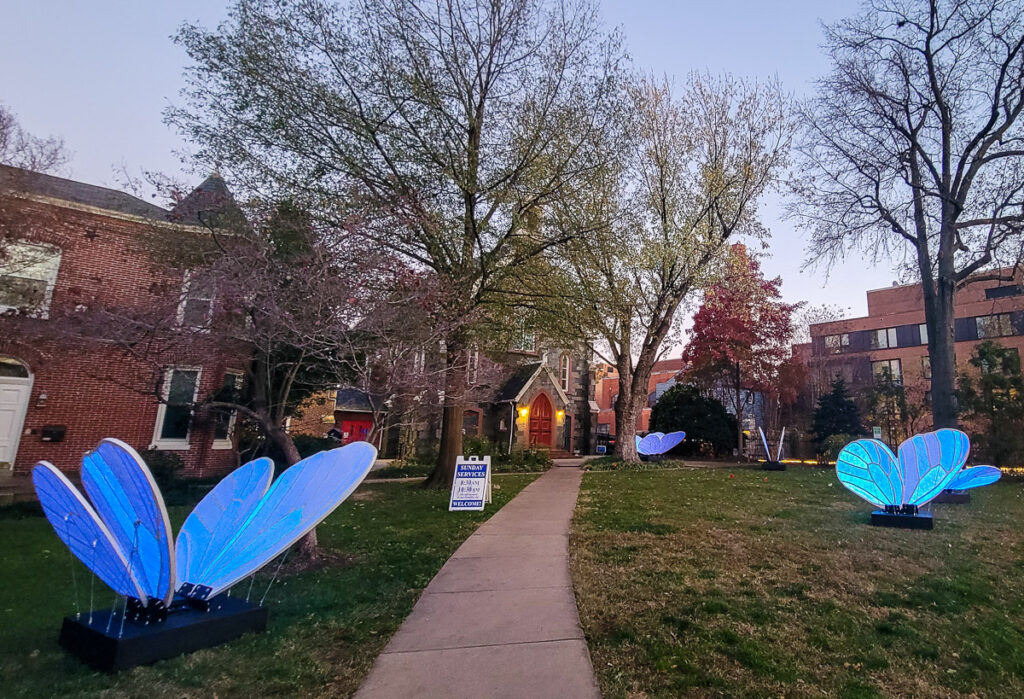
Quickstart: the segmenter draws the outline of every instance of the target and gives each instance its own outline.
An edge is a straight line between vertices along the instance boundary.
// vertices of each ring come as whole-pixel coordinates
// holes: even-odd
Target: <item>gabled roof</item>
[[[173,207],[168,218],[173,222],[189,225],[220,226],[245,219],[235,200],[222,177],[216,171]]]
[[[531,362],[520,366],[513,374],[499,391],[495,398],[495,402],[508,401],[514,401],[518,399],[524,389],[531,383],[533,378],[542,366],[540,362]]]
[[[371,402],[367,393],[358,389],[350,388],[343,388],[337,390],[336,399],[335,410],[339,411],[356,412],[364,412],[368,413],[373,412]]]
[[[165,209],[121,191],[75,181],[11,166],[0,165],[0,191],[8,190],[52,198],[110,211],[162,221],[166,219],[168,213]]]
[[[498,393],[494,400],[496,402],[509,401],[518,402],[527,389],[541,372],[546,373],[558,396],[564,405],[568,405],[570,401],[559,384],[557,378],[549,367],[542,362],[532,362],[519,367]]]

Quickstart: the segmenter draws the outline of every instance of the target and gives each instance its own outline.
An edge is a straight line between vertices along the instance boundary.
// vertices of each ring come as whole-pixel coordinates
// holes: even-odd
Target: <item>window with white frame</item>
[[[848,333],[841,333],[843,334],[829,335],[824,337],[826,351],[831,354],[838,354],[848,350],[850,342],[850,337]]]
[[[874,349],[880,349],[893,348],[897,347],[897,337],[896,328],[884,328],[871,331],[871,347]]]
[[[162,398],[158,410],[154,436],[154,447],[158,449],[188,449],[193,406],[197,398],[201,369],[197,367],[174,367],[166,370],[162,389]]]
[[[561,387],[565,393],[569,393],[571,386],[571,359],[568,353],[562,353],[560,360],[560,372],[559,372]]]
[[[930,361],[930,356],[926,355],[926,356],[921,357],[922,373],[922,377],[927,380],[931,380],[932,376]]]
[[[478,384],[479,374],[479,363],[480,357],[479,350],[475,345],[467,352],[467,384],[471,386]]]
[[[238,410],[224,409],[218,409],[214,414],[213,449],[229,449],[233,447],[232,439]],[[238,400],[238,392],[241,388],[242,382],[242,372],[236,371],[226,371],[224,375],[221,388],[218,392],[217,399],[227,402],[234,402]]]
[[[0,247],[0,312],[12,311],[46,319],[49,310],[61,260],[61,249],[55,246],[18,241],[11,241]]]
[[[510,349],[514,351],[525,352],[534,352],[536,348],[536,341],[535,332],[531,329],[521,331],[513,342]]]
[[[922,322],[919,326],[920,341],[922,345],[927,345],[929,337],[928,332],[927,324]]]
[[[206,279],[190,271],[185,273],[178,311],[179,326],[196,329],[208,328],[212,319],[214,307],[214,294],[213,285]]]
[[[412,353],[412,368],[414,372],[421,373],[425,370],[426,362],[426,354],[425,350],[418,350]]]

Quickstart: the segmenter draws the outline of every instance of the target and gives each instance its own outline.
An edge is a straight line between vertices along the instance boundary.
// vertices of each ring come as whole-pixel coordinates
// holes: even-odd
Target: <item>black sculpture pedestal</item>
[[[952,490],[948,489],[942,491],[936,498],[932,500],[933,503],[948,504],[967,504],[971,502],[971,493],[967,490]]]
[[[887,512],[883,510],[874,510],[871,516],[871,524],[876,526],[925,530],[929,530],[933,529],[933,518],[932,514],[927,512],[914,514],[908,513],[903,513]]]
[[[59,644],[72,654],[95,669],[111,672],[151,663],[227,642],[248,633],[265,631],[268,618],[268,609],[237,598],[222,596],[210,601],[208,611],[177,603],[173,604],[165,621],[148,623],[125,621],[122,628],[122,616],[116,613],[111,620],[111,610],[93,611],[91,624],[88,613],[64,619],[59,639]]]
[[[786,465],[780,461],[769,460],[761,463],[761,470],[774,471],[786,471]]]

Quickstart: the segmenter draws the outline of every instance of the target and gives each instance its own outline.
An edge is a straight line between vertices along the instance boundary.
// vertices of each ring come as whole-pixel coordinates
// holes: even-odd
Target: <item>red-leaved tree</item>
[[[775,396],[782,402],[795,393],[796,386],[784,386],[779,383],[788,376],[793,330],[793,313],[800,304],[787,304],[781,300],[781,278],[765,279],[757,260],[751,257],[743,244],[732,245],[726,271],[720,282],[707,291],[704,302],[695,317],[690,341],[682,355],[687,365],[684,378],[723,401],[734,410],[739,426],[738,447],[742,450],[742,426],[744,415],[757,393]]]

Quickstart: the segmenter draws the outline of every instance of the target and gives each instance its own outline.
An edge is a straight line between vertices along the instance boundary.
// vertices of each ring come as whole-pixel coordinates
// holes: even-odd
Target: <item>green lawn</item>
[[[1024,483],[1009,480],[975,491],[971,505],[936,505],[934,531],[891,530],[869,526],[870,506],[844,490],[831,470],[792,467],[786,472],[716,469],[586,474],[572,534],[573,576],[582,621],[604,696],[848,696],[1024,696]]]
[[[0,697],[92,695],[138,697],[348,695],[354,692],[394,630],[411,609],[420,592],[455,549],[474,529],[537,476],[512,474],[495,483],[494,502],[485,513],[447,512],[448,493],[419,490],[415,484],[390,483],[363,486],[318,528],[321,546],[349,556],[348,564],[292,576],[272,586],[265,602],[271,609],[269,632],[248,636],[227,645],[115,675],[96,674],[63,653],[56,643],[62,616],[75,610],[69,554],[42,517],[0,520]],[[85,608],[89,598],[91,575],[76,561],[79,603]],[[98,581],[94,590],[97,606],[110,606],[114,595]],[[266,588],[267,579],[257,579],[253,594],[257,600]],[[187,514],[186,508],[173,508],[171,517],[179,524]],[[234,593],[244,595],[248,585],[239,585]]]

